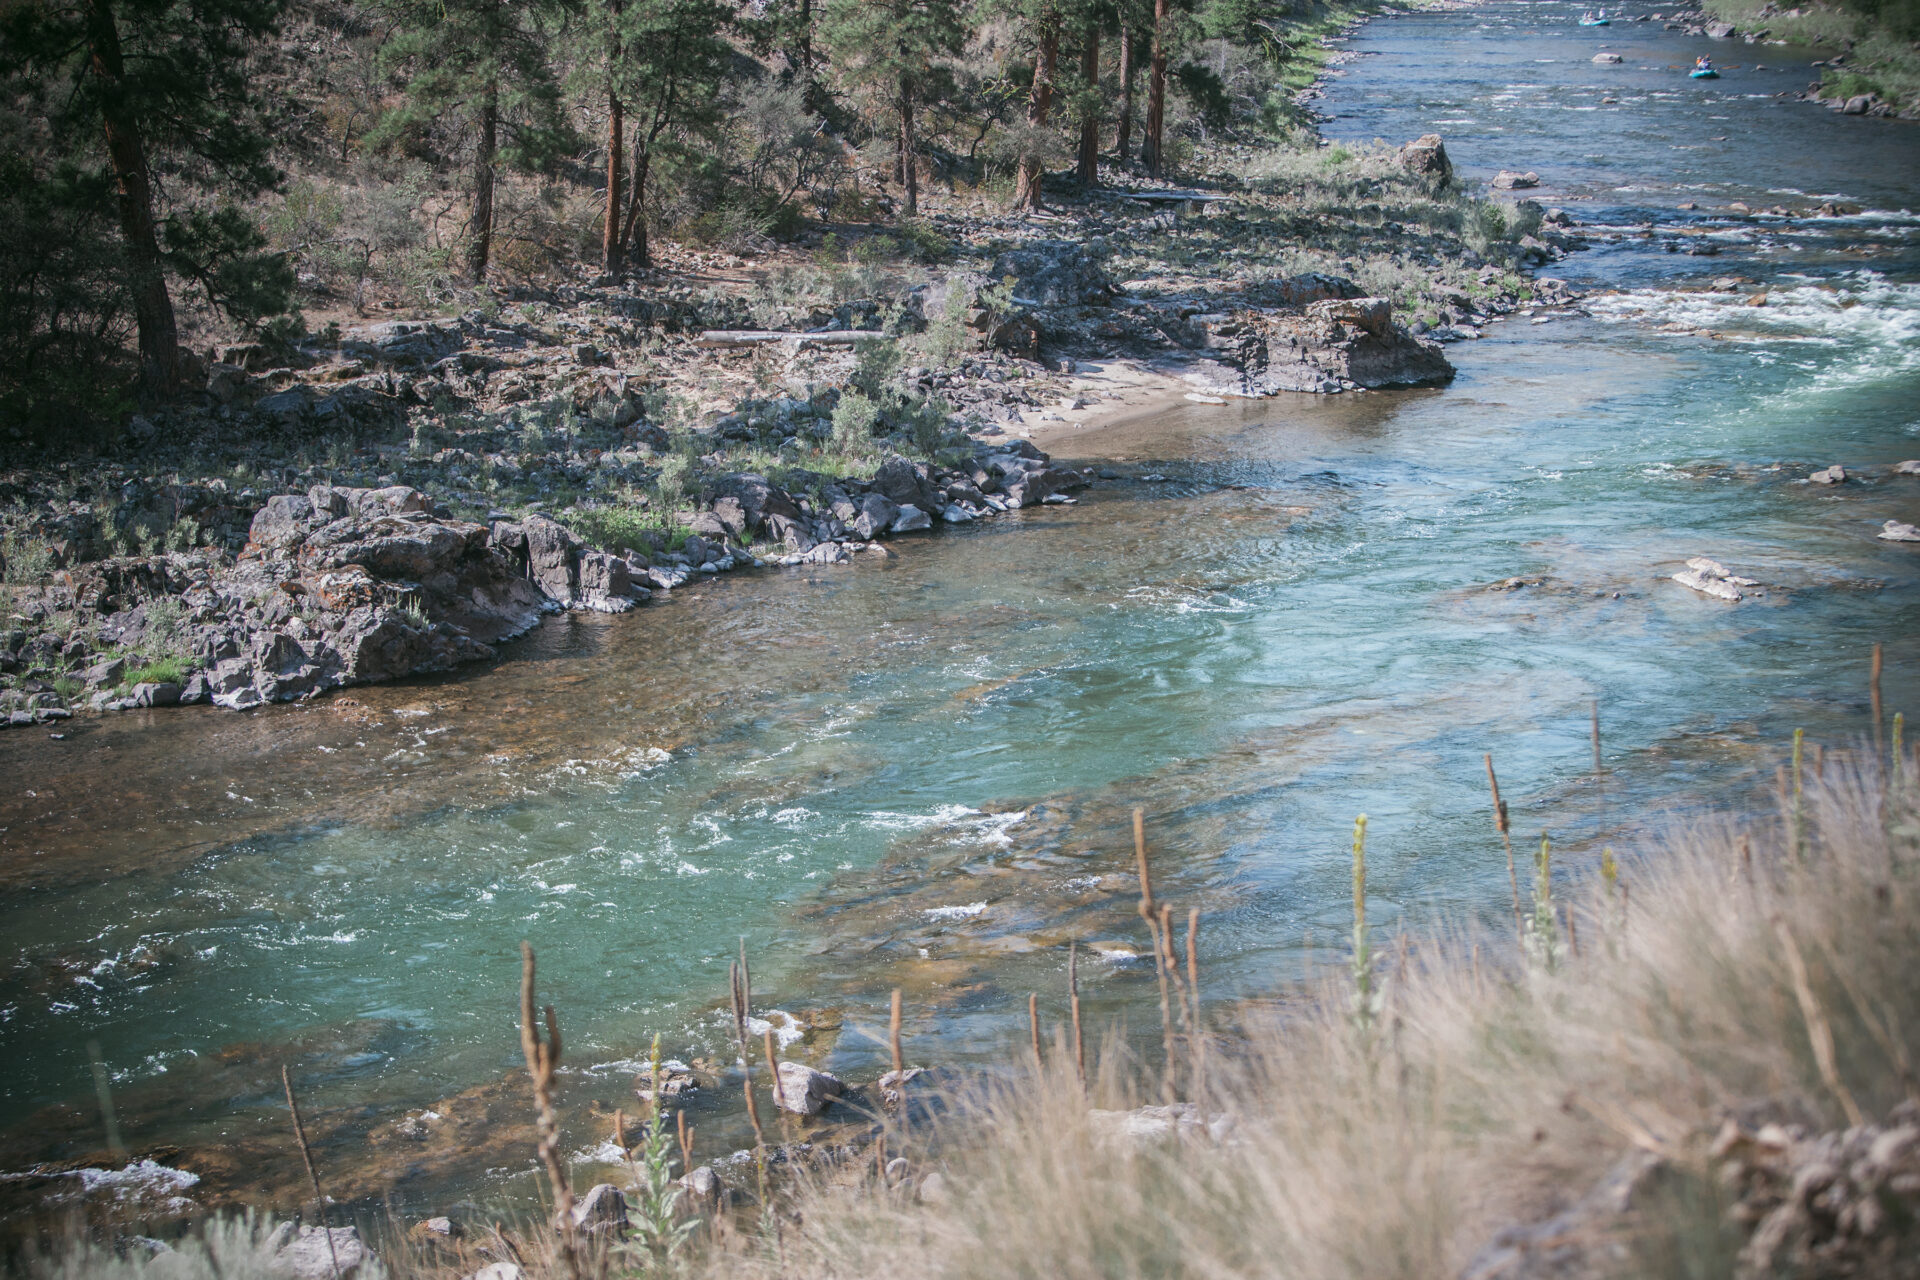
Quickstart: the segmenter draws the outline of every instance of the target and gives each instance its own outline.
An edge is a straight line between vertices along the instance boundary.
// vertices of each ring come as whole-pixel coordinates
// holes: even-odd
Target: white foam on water
[[[1752,292],[1637,290],[1591,299],[1587,307],[1596,319],[1611,323],[1639,323],[1670,330],[1712,333],[1717,339],[1758,346],[1814,348],[1844,353],[1841,359],[1809,368],[1809,377],[1785,394],[1795,397],[1920,373],[1920,284],[1895,283],[1875,272],[1861,272],[1816,284],[1803,276],[1765,288],[1765,305],[1752,306]]]
[[[864,815],[862,821],[866,826],[883,830],[917,830],[944,826],[969,835],[977,842],[990,845],[1007,846],[1012,842],[1008,832],[1028,816],[1026,810],[999,813],[985,812],[963,805],[940,805],[928,814],[915,814],[890,811],[874,811]]]
[[[934,921],[947,921],[974,918],[984,913],[988,905],[984,900],[969,904],[938,907],[924,909],[921,913]]]
[[[570,1153],[568,1159],[570,1164],[621,1165],[628,1163],[626,1153],[610,1138],[604,1138],[596,1145],[579,1149]]]
[[[51,1170],[37,1167],[23,1172],[0,1173],[0,1181],[51,1178],[72,1178],[75,1184],[76,1198],[104,1196],[119,1204],[139,1206],[142,1210],[179,1214],[196,1210],[199,1206],[183,1193],[200,1182],[199,1176],[188,1171],[163,1165],[150,1159],[141,1159],[118,1169],[91,1167],[69,1170]]]
[[[771,1010],[763,1018],[750,1015],[745,1020],[748,1031],[755,1036],[764,1036],[770,1029],[774,1034],[778,1045],[783,1048],[803,1038],[805,1030],[801,1023],[792,1014],[778,1010]]]

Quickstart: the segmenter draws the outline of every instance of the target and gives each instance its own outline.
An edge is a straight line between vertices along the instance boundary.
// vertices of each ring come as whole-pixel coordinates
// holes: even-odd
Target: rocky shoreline
[[[1076,376],[1077,360],[1131,358],[1141,386],[1248,397],[1443,383],[1452,373],[1434,336],[1414,332],[1351,280],[1315,273],[1259,281],[1179,278],[1124,286],[1104,270],[1101,240],[1116,228],[1095,208],[1080,217],[1082,241],[1035,235],[977,270],[953,270],[882,299],[803,314],[751,311],[736,298],[658,299],[632,289],[565,286],[522,307],[518,324],[476,311],[454,322],[382,321],[301,345],[278,367],[257,343],[225,349],[207,369],[204,400],[131,420],[125,452],[157,454],[161,468],[59,466],[0,478],[0,500],[16,514],[0,554],[12,601],[0,641],[0,725],[42,725],[88,712],[207,703],[238,709],[478,662],[559,609],[625,610],[698,577],[744,568],[840,563],[895,536],[1069,498],[1084,482],[1017,434],[1053,421],[1098,419],[1105,396]],[[780,362],[776,390],[700,407],[669,430],[662,393],[713,365]],[[269,449],[270,463],[247,476],[191,475],[191,440],[336,440],[337,460],[300,466],[300,447]],[[952,360],[892,371],[884,393],[862,374],[943,325]],[[1451,176],[1437,139],[1408,149],[1408,179],[1440,185]],[[763,325],[745,351],[720,350],[709,325],[722,320]],[[876,393],[849,449],[844,418],[861,381]],[[1136,215],[1123,195],[1105,195],[1114,222]],[[850,345],[843,336],[877,326],[885,339]],[[682,491],[661,493],[661,479],[678,467]],[[744,452],[762,468],[729,466]]]
[[[1477,325],[1527,305],[1566,306],[1578,295],[1557,281],[1523,274],[1588,244],[1566,213],[1510,196],[1492,235],[1454,174],[1441,137],[1432,135],[1352,159],[1323,189],[1230,146],[1204,158],[1192,187],[1168,189],[1123,168],[1086,191],[1063,179],[1050,211],[1021,219],[938,210],[924,221],[944,265],[881,271],[862,246],[899,245],[869,226],[823,292],[796,253],[759,265],[728,253],[689,253],[651,281],[565,280],[489,294],[461,315],[333,325],[286,349],[239,342],[206,352],[197,397],[131,418],[101,461],[53,460],[0,478],[0,727],[50,726],[75,714],[207,703],[239,710],[498,658],[501,645],[569,608],[620,613],[697,579],[743,569],[843,564],[894,537],[1071,498],[1088,476],[1056,465],[1027,436],[1088,427],[1148,405],[1440,385],[1454,376],[1441,344],[1479,336]],[[1307,260],[1359,268],[1359,279],[1326,270],[1274,270],[1305,249]]]

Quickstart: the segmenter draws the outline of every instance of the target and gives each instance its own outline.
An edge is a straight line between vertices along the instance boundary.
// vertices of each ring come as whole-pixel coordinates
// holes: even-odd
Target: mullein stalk
[[[1803,776],[1803,755],[1804,729],[1796,728],[1793,735],[1789,843],[1791,858],[1797,862],[1802,858],[1804,841]]]
[[[1534,912],[1529,922],[1528,942],[1537,959],[1549,974],[1556,970],[1559,948],[1557,915],[1552,893],[1549,838],[1543,833],[1536,857],[1536,872]]]
[[[1511,840],[1507,806],[1501,796],[1490,753],[1483,756],[1490,785],[1496,828],[1502,839],[1505,851],[1510,883],[1512,910],[1517,932],[1524,933],[1517,879],[1516,865]]]

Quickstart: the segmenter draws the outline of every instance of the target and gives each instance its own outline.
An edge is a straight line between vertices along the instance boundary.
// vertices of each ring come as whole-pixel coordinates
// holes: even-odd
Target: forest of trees
[[[0,220],[14,232],[0,241],[0,413],[18,419],[103,411],[177,394],[196,376],[183,334],[243,333],[281,341],[298,332],[300,299],[329,292],[359,307],[369,288],[447,288],[586,263],[609,278],[651,267],[658,236],[743,245],[789,237],[812,221],[914,221],[930,188],[984,190],[1012,209],[1042,207],[1048,180],[1097,183],[1102,162],[1162,175],[1195,135],[1275,127],[1287,114],[1281,86],[1290,0],[732,0],[17,0],[0,7]]]

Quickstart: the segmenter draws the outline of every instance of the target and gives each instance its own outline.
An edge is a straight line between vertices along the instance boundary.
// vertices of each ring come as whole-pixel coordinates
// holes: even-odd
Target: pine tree
[[[609,35],[608,92],[621,117],[632,122],[631,162],[621,210],[621,195],[609,181],[606,236],[609,243],[608,270],[617,270],[627,260],[644,269],[653,266],[646,210],[654,163],[667,143],[678,135],[700,136],[716,125],[722,114],[721,87],[733,51],[720,34],[727,24],[727,12],[713,0],[597,0],[594,18]],[[621,145],[610,127],[609,149]],[[609,157],[610,176],[616,162]]]
[[[182,383],[182,363],[168,271],[183,272],[201,283],[213,301],[246,320],[287,307],[292,280],[284,264],[261,258],[262,236],[236,208],[170,208],[158,197],[154,175],[156,162],[181,179],[176,188],[237,198],[276,186],[279,176],[267,160],[269,135],[252,96],[248,55],[276,26],[281,8],[275,0],[42,0],[0,6],[0,77],[13,101],[42,88],[40,135],[55,161],[33,171],[31,180],[55,182],[67,193],[111,190],[125,284],[137,327],[142,389],[150,397],[168,396]],[[110,182],[88,184],[88,169],[103,170]]]
[[[386,7],[397,28],[381,52],[384,63],[406,74],[404,99],[384,117],[367,141],[373,145],[387,144],[451,119],[471,140],[473,149],[466,256],[467,273],[476,281],[485,280],[493,255],[495,184],[500,165],[533,171],[570,148],[573,134],[562,110],[558,83],[546,55],[564,0],[386,0]]]
[[[915,114],[927,103],[937,100],[950,78],[940,60],[957,52],[964,32],[954,0],[829,0],[820,30],[845,83],[866,95],[878,114],[894,117],[905,215],[915,215],[918,207],[918,147]]]
[[[1149,70],[1148,105],[1142,151],[1142,159],[1149,173],[1156,177],[1161,174],[1164,162],[1164,126],[1168,49],[1172,37],[1169,0],[1154,0]]]
[[[1099,133],[1101,109],[1099,58],[1101,15],[1096,8],[1089,6],[1083,17],[1080,74],[1076,106],[1081,125],[1077,162],[1077,176],[1084,185],[1091,186],[1098,184]]]

